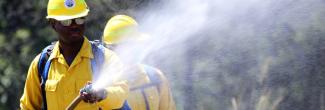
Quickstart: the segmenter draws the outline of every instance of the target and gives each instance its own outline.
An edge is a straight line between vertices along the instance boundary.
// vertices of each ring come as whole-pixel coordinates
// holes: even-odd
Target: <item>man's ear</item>
[[[53,29],[56,30],[55,25],[55,20],[53,19],[49,19],[48,21]]]

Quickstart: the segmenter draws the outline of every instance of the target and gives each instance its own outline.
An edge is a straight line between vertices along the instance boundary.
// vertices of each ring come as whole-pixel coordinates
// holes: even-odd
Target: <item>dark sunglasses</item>
[[[71,19],[59,21],[63,26],[70,26],[71,25],[73,21],[77,24],[79,25],[84,24],[85,20],[85,18],[78,18],[74,19]]]

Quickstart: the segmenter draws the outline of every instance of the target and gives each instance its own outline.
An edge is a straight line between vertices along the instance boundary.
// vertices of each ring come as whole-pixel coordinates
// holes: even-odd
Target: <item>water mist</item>
[[[304,89],[309,87],[306,82],[298,82],[305,77],[311,68],[307,63],[311,61],[308,58],[310,51],[306,48],[317,41],[316,37],[311,38],[305,36],[324,36],[325,29],[321,27],[324,23],[325,17],[324,10],[324,1],[320,0],[312,0],[308,1],[298,0],[248,0],[244,1],[240,0],[207,0],[203,1],[195,0],[165,0],[153,4],[134,13],[139,23],[139,27],[141,31],[149,35],[149,39],[144,42],[140,45],[128,44],[118,48],[116,52],[123,62],[133,61],[147,64],[158,67],[164,72],[169,80],[178,109],[192,110],[190,109],[207,110],[217,109],[222,110],[273,110],[281,108],[284,109],[324,109],[324,97],[325,91],[320,89],[313,89],[316,97],[310,98],[305,98],[310,95]],[[94,83],[99,87],[103,87],[109,85],[115,80],[121,78],[122,74],[113,74],[119,72],[113,63],[105,67],[101,76]],[[314,102],[306,105],[302,104],[304,99]],[[317,31],[320,35],[312,33]]]

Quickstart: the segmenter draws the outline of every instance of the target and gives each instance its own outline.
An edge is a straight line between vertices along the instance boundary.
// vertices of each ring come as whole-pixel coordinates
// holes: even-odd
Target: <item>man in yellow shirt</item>
[[[85,28],[84,22],[89,10],[84,0],[49,0],[47,11],[47,18],[52,27],[58,34],[58,42],[44,49],[42,53],[34,58],[30,66],[28,72],[25,85],[24,92],[20,100],[20,108],[24,110],[38,110],[42,109],[55,110],[64,110],[73,100],[76,96],[81,96],[84,101],[80,102],[78,106],[74,109],[92,110],[105,109],[103,110],[117,109],[121,108],[127,97],[129,92],[129,88],[126,81],[116,80],[113,84],[95,91],[94,94],[89,95],[79,91],[87,84],[88,81],[92,81],[98,73],[100,73],[99,69],[105,68],[105,65],[114,64],[115,69],[121,69],[122,65],[118,57],[111,51],[93,43],[92,43],[83,35]],[[118,74],[118,70],[116,73],[102,73],[105,74]]]
[[[134,19],[129,16],[123,15],[116,15],[111,18],[106,25],[104,30],[103,41],[107,47],[112,49],[118,53],[118,55],[122,55],[119,52],[123,51],[128,53],[124,53],[123,55],[127,54],[129,58],[121,57],[127,67],[126,71],[128,72],[127,75],[130,88],[130,93],[127,100],[132,110],[174,110],[176,109],[171,92],[167,79],[163,73],[159,69],[151,67],[147,65],[142,64],[138,64],[137,59],[142,54],[137,50],[143,50],[143,48],[139,49],[137,48],[137,44],[144,45],[146,44],[142,42],[147,36],[140,32],[137,27],[137,23]],[[128,50],[124,50],[123,46],[132,46]],[[135,44],[133,48],[132,44]],[[117,50],[121,48],[123,50]]]

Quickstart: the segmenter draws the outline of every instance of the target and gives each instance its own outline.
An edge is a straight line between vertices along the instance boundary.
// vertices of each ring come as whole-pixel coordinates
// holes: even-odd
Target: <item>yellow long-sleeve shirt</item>
[[[48,78],[45,86],[47,105],[48,110],[64,110],[71,102],[75,97],[79,95],[79,90],[84,87],[87,82],[92,80],[91,60],[94,56],[91,49],[91,45],[87,38],[85,38],[82,47],[70,66],[66,62],[63,56],[59,50],[59,45],[58,41],[55,45],[49,58],[52,62],[48,73]],[[21,109],[26,110],[37,110],[41,109],[42,103],[42,99],[40,83],[40,78],[38,75],[38,62],[40,55],[38,55],[32,62],[29,68],[27,76],[25,85],[24,92],[20,100],[20,105]],[[106,98],[100,102],[93,104],[86,103],[82,101],[76,108],[76,110],[80,109],[85,110],[94,110],[99,108],[99,107],[105,110],[114,109],[120,108],[123,104],[128,95],[129,89],[127,83],[123,81],[117,82],[112,86],[107,87],[106,89],[108,93]],[[118,57],[110,50],[106,49],[105,52],[105,59],[106,63],[114,62],[115,68],[122,68],[122,64],[118,62],[120,62]],[[104,73],[107,74],[118,74],[116,73]]]
[[[144,65],[140,64],[138,64],[135,68],[133,67],[131,71],[134,71],[128,74],[129,80],[128,78],[129,82],[130,89],[137,88],[137,89],[130,91],[129,95],[127,99],[128,102],[132,110],[146,110],[146,106],[145,97],[146,97],[148,104],[149,109],[152,110],[176,110],[176,108],[167,79],[161,71],[155,68],[154,70],[157,74],[160,81],[161,81],[159,85],[142,88],[141,87],[141,86],[154,82],[149,77],[146,70],[145,71]]]

